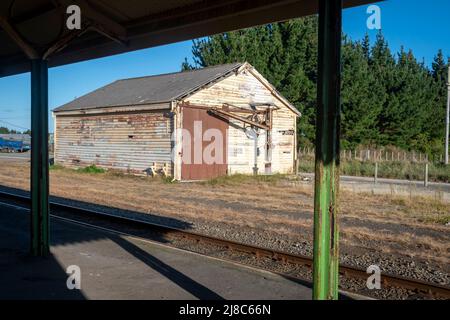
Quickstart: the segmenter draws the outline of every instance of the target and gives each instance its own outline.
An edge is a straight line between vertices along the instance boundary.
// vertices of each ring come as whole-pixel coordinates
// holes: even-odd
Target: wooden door
[[[181,176],[182,180],[202,180],[215,178],[227,174],[227,159],[228,141],[227,134],[228,124],[227,120],[208,114],[207,110],[203,108],[192,106],[185,106],[183,109],[183,142],[182,157]],[[211,157],[207,158],[211,149],[215,151],[211,153],[215,157],[211,162]],[[213,142],[215,146],[221,146],[222,151],[212,147]],[[216,139],[221,139],[221,141],[216,141]],[[205,140],[205,137],[211,141]],[[190,137],[185,136],[187,133]]]

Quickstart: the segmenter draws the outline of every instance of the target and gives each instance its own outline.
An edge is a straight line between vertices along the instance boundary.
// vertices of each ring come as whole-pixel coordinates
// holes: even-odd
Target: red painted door
[[[227,120],[208,114],[207,110],[193,106],[185,106],[183,109],[183,129],[182,138],[183,142],[182,153],[182,161],[181,174],[182,180],[204,180],[222,176],[227,174],[227,134],[228,124]]]

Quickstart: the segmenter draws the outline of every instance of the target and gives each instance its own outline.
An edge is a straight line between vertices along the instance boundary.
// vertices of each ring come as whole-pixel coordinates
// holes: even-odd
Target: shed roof
[[[53,110],[54,112],[92,109],[102,107],[127,106],[157,103],[164,102],[169,102],[177,99],[200,87],[219,79],[238,69],[244,64],[241,63],[228,64],[215,66],[187,71],[142,77],[118,80],[74,100]]]
[[[145,105],[180,100],[202,88],[218,81],[238,71],[241,67],[254,69],[249,63],[233,63],[186,71],[150,76],[118,80],[76,99],[53,110],[56,114],[59,112],[94,109],[108,107],[126,106]],[[299,111],[285,99],[269,84],[273,88],[272,92],[285,102],[289,108],[299,115]]]

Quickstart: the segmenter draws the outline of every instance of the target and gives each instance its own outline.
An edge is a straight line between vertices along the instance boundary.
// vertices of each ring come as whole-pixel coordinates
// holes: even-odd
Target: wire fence
[[[381,178],[386,178],[423,181],[426,187],[429,181],[450,183],[450,165],[443,165],[441,157],[429,159],[428,155],[423,153],[411,151],[411,152],[392,150],[359,149],[357,150],[342,150],[340,156],[340,170],[343,175],[367,177],[373,177],[375,183]],[[315,152],[314,148],[303,147],[298,150],[298,172],[314,172],[314,158]]]
[[[380,162],[386,161],[423,163],[430,162],[436,163],[440,162],[442,163],[444,159],[444,155],[443,154],[429,158],[428,154],[413,151],[409,152],[396,150],[396,151],[391,150],[361,149],[355,150],[341,150],[340,155],[340,161],[351,160],[365,161]],[[298,151],[299,157],[314,157],[315,149],[306,147],[301,147]]]

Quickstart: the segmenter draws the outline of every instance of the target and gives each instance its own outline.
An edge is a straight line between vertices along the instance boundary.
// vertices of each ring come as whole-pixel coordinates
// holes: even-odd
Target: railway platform
[[[161,244],[143,241],[56,219],[51,219],[51,256],[44,258],[31,257],[28,253],[29,241],[29,210],[5,204],[0,204],[0,299],[172,299],[176,300],[185,299],[219,300],[237,299],[264,300],[268,299],[299,300],[311,298],[311,288],[274,274],[253,269],[169,247]],[[67,280],[69,276],[66,272],[69,266],[76,266],[80,268],[81,290],[67,288]]]

